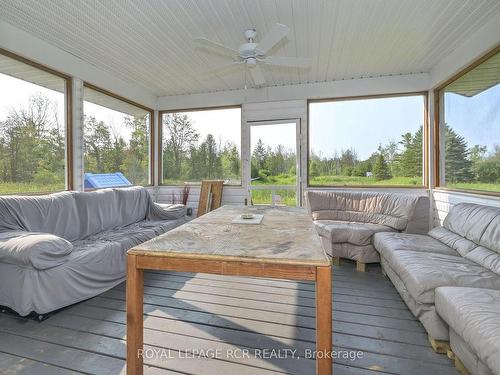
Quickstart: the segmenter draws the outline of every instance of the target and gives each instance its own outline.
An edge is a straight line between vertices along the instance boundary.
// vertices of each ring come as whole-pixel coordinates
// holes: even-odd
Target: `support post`
[[[333,361],[331,357],[332,347],[332,287],[331,266],[326,267],[316,267],[316,348],[317,352],[316,365],[316,375],[332,375],[333,369]]]
[[[143,270],[137,268],[137,257],[134,255],[127,255],[127,271],[126,292],[127,314],[127,375],[142,375],[143,371],[143,359],[142,355],[143,343],[143,289],[144,285],[143,280]]]

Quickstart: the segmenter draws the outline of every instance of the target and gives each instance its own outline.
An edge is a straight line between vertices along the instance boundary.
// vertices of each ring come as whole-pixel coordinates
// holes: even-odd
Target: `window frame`
[[[243,109],[241,103],[236,105],[232,105],[208,107],[185,108],[181,109],[158,110],[158,138],[157,142],[158,154],[158,186],[169,187],[180,187],[184,185],[176,185],[164,184],[163,171],[163,114],[186,112],[209,111],[214,110],[233,109],[240,108],[240,159],[241,163],[240,178],[240,184],[224,184],[224,187],[229,188],[242,188],[243,186],[243,144],[244,141],[243,136]],[[191,186],[201,186],[201,181],[198,183],[190,183]]]
[[[154,147],[156,143],[154,131],[154,110],[148,107],[114,93],[107,90],[94,85],[88,82],[84,81],[83,83],[83,87],[96,91],[108,96],[139,108],[149,112],[150,117],[149,118],[150,139],[149,142],[149,184],[140,185],[146,187],[150,187],[154,186],[155,177],[154,158],[155,154]],[[82,102],[86,101],[85,100],[82,94]],[[83,168],[83,174],[85,171],[85,165]]]
[[[442,171],[444,164],[444,154],[442,151],[441,142],[442,134],[441,121],[444,114],[443,91],[448,85],[457,80],[480,65],[491,57],[500,52],[500,44],[494,48],[476,59],[467,66],[454,74],[438,86],[433,91],[434,101],[433,136],[434,143],[433,146],[433,167],[434,171],[432,188],[436,190],[486,196],[500,197],[500,192],[496,192],[484,190],[480,190],[453,188],[449,188],[441,185]]]
[[[380,94],[340,97],[316,99],[308,99],[307,104],[307,144],[306,175],[306,188],[323,189],[412,189],[429,189],[429,135],[430,135],[428,110],[429,104],[429,96],[427,91],[418,91],[414,92],[406,92],[386,94]],[[314,185],[310,184],[310,140],[310,131],[311,127],[310,120],[310,104],[315,103],[360,100],[371,99],[378,99],[400,97],[405,97],[408,96],[423,96],[423,121],[422,125],[423,131],[422,160],[423,172],[421,185]]]
[[[59,77],[63,79],[65,83],[64,101],[65,105],[64,111],[65,119],[65,154],[66,158],[65,163],[65,190],[46,192],[43,191],[37,192],[16,193],[12,195],[39,195],[50,194],[65,191],[70,191],[74,189],[74,174],[73,163],[74,159],[73,148],[73,125],[72,84],[72,77],[66,74],[34,61],[2,48],[0,48],[0,55],[2,55],[46,72]]]

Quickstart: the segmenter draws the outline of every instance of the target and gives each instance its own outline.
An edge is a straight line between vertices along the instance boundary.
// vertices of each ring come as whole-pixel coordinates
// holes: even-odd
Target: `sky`
[[[241,108],[227,108],[223,109],[185,112],[181,114],[187,114],[191,120],[193,125],[200,135],[199,142],[202,142],[208,134],[212,134],[218,143],[221,139],[223,145],[225,141],[230,141],[236,144],[239,150],[241,150]]]
[[[55,105],[54,109],[57,113],[59,120],[64,123],[64,95],[56,91],[19,79],[0,73],[0,121],[4,121],[12,109],[18,110],[27,107],[29,96],[41,93],[49,98]],[[123,121],[127,114],[88,102],[84,102],[84,111],[87,116],[95,116],[98,121],[103,121],[111,127],[111,131],[113,135],[120,135],[128,142],[131,135],[131,129],[123,125]]]
[[[461,95],[450,93],[445,93],[445,122],[457,131],[468,140],[470,146],[478,144],[487,146],[489,152],[492,152],[494,144],[500,145],[500,84],[497,85],[470,98]]]
[[[379,144],[385,145],[390,141],[399,142],[403,133],[410,132],[415,133],[423,123],[424,117],[423,96],[405,96],[386,98],[350,100],[311,103],[309,109],[309,123],[310,145],[315,154],[327,157],[333,156],[334,152],[354,148],[360,159],[367,159],[372,153],[377,151]]]
[[[51,99],[52,102],[55,103],[55,111],[57,112],[59,120],[62,122],[64,121],[64,95],[56,91],[52,90],[0,73],[0,121],[4,121],[8,115],[13,109],[18,110],[21,108],[26,108],[28,104],[28,97],[34,94],[41,93]]]
[[[380,143],[385,144],[392,140],[398,142],[404,132],[414,132],[423,124],[423,98],[419,96],[310,103],[310,127],[311,147],[315,153],[331,157],[335,151],[354,147],[360,159],[365,159],[375,152]],[[467,98],[456,94],[445,94],[445,121],[466,138],[470,146],[477,144],[486,145],[490,152],[495,144],[500,144],[500,83],[492,88],[471,98]],[[241,112],[239,108],[188,112],[203,140],[209,132],[213,134],[217,140],[231,140],[241,149]],[[0,73],[0,121],[4,120],[11,109],[26,106],[29,94],[43,93],[54,101],[59,118],[64,121],[64,98],[62,94]],[[252,150],[259,138],[272,147],[281,144],[288,148],[295,149],[295,138],[294,127],[290,125],[262,125],[252,126],[251,135]],[[87,102],[84,106],[86,115],[93,115],[98,119],[110,124],[115,134],[119,134],[128,141],[131,130],[122,125],[125,114]]]

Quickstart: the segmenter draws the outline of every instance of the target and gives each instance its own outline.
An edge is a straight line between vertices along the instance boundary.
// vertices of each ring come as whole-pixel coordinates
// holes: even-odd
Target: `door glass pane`
[[[296,161],[296,123],[285,123],[287,124],[257,125],[251,127],[251,185],[296,185],[297,180]]]
[[[273,190],[268,189],[262,190],[251,190],[252,204],[264,204],[268,205],[272,204],[277,205],[296,206],[297,203],[296,198],[296,190],[285,190],[281,189]]]

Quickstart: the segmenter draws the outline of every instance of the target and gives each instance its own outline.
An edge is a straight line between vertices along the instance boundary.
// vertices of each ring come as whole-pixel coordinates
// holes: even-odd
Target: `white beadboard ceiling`
[[[456,48],[463,40],[500,11],[500,1],[495,0],[251,0],[15,0],[0,0],[0,18],[9,23],[48,42],[121,79],[146,89],[156,96],[182,95],[245,88],[243,69],[204,78],[200,73],[228,61],[216,55],[210,55],[196,49],[192,39],[202,36],[235,48],[244,42],[244,29],[255,27],[261,37],[278,21],[292,28],[289,37],[272,50],[275,56],[312,57],[313,63],[309,70],[272,67],[264,67],[267,86],[274,86],[379,76],[428,72],[437,62]]]

